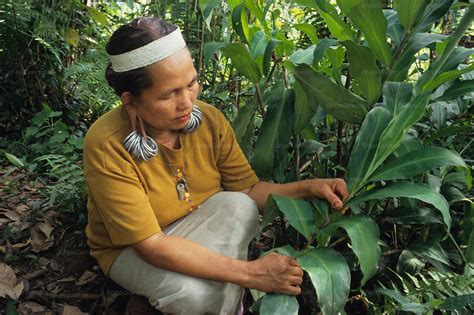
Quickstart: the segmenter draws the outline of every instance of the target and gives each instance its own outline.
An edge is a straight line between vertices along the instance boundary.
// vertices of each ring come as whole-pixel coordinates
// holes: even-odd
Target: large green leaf
[[[458,81],[456,82],[446,90],[444,91],[443,95],[436,99],[438,101],[443,101],[455,99],[462,96],[466,95],[466,94],[474,92],[474,80],[464,80],[462,81]]]
[[[328,235],[333,235],[338,228],[343,228],[347,233],[351,241],[352,249],[356,256],[358,257],[361,269],[364,275],[361,281],[361,287],[365,284],[367,280],[374,276],[377,270],[379,258],[381,254],[381,250],[378,244],[380,233],[377,225],[370,217],[359,215],[360,216],[348,217],[338,217],[323,229],[319,232]]]
[[[199,5],[201,9],[202,14],[206,23],[208,30],[211,31],[210,23],[212,19],[213,12],[215,8],[219,8],[222,4],[222,0],[199,0]]]
[[[259,315],[273,315],[277,314],[286,315],[298,315],[299,306],[298,302],[295,296],[286,295],[280,294],[266,294],[262,299],[259,311]]]
[[[412,95],[413,85],[409,83],[397,82],[386,82],[383,88],[383,106],[389,110],[392,115],[395,115],[399,113],[403,107],[407,105],[412,100]]]
[[[309,98],[313,98],[323,107],[326,112],[343,121],[350,123],[361,123],[367,112],[366,108],[367,104],[364,100],[350,92],[341,86],[339,86],[323,75],[314,71],[308,66],[303,64],[298,66],[294,73],[296,79],[301,85],[303,87]]]
[[[205,63],[207,66],[209,62],[214,54],[221,50],[221,49],[227,45],[227,43],[212,41],[214,42],[209,42],[205,44],[203,54]]]
[[[308,126],[315,112],[312,107],[316,107],[316,104],[310,104],[310,103],[304,90],[300,83],[296,80],[294,86],[295,95],[294,110],[295,114],[294,121],[294,133],[298,133],[302,130],[307,126]]]
[[[433,22],[437,21],[445,15],[451,6],[454,0],[434,0],[429,2],[425,8],[424,11],[415,28],[414,33],[422,31],[426,31],[430,29]]]
[[[398,224],[405,225],[422,225],[441,224],[443,223],[440,218],[437,217],[437,213],[432,208],[415,207],[417,208],[391,208],[384,212],[384,220]]]
[[[260,30],[253,34],[249,47],[250,55],[253,60],[254,60],[263,55],[268,44],[268,41],[264,32]]]
[[[268,199],[272,198],[275,202],[277,207],[285,216],[288,220],[289,224],[293,227],[299,232],[308,240],[310,240],[316,231],[315,219],[313,211],[313,208],[310,203],[304,200],[284,196],[270,195]]]
[[[380,167],[372,176],[370,179],[371,181],[384,180],[405,179],[410,178],[437,167],[444,166],[459,166],[466,167],[464,160],[456,153],[448,149],[437,147],[423,147],[423,148],[413,151]]]
[[[341,40],[354,40],[354,33],[351,29],[340,17],[335,7],[330,4],[328,0],[317,0],[315,1],[311,1],[310,7],[317,9],[318,12],[325,21],[331,33],[336,39]]]
[[[247,132],[249,128],[250,124],[253,119],[257,105],[256,99],[253,99],[240,109],[235,119],[233,120],[232,125],[234,132],[239,143],[241,143],[244,136]]]
[[[438,87],[442,84],[453,80],[459,77],[463,74],[470,72],[474,70],[474,64],[473,64],[469,66],[458,70],[453,70],[442,73],[431,81],[426,83],[426,85],[424,85],[423,90],[426,91],[437,88]]]
[[[104,13],[93,7],[87,6],[86,9],[90,17],[96,22],[101,25],[106,26],[108,23],[108,19],[106,15]]]
[[[408,182],[393,182],[382,188],[374,189],[364,192],[349,200],[347,204],[349,207],[358,205],[368,200],[404,197],[417,199],[434,206],[441,212],[444,222],[449,229],[451,225],[451,218],[449,210],[449,206],[445,198],[440,194],[431,189],[432,188],[424,184]]]
[[[439,270],[443,271],[447,271],[446,267],[450,266],[449,258],[444,250],[438,242],[430,241],[423,241],[419,240],[414,242],[408,246],[407,250],[408,250],[415,256],[424,262],[428,262],[432,265]]]
[[[317,65],[324,55],[325,52],[332,46],[337,45],[337,41],[327,38],[323,38],[325,39],[321,39],[314,50],[313,60],[313,64]]]
[[[289,58],[289,62],[290,61],[296,65],[301,64],[313,65],[314,53],[316,46],[317,45],[313,45],[309,47],[303,50],[298,50],[293,53]]]
[[[284,114],[285,109],[289,109],[293,110],[294,94],[292,90],[285,90],[281,87],[276,87],[273,91],[271,96],[268,101],[268,110],[261,127],[261,131],[256,144],[252,161],[252,165],[257,174],[261,178],[268,178],[271,176],[274,164],[275,148],[278,138],[282,120],[287,118]],[[287,103],[291,103],[291,109]]]
[[[351,73],[357,81],[362,91],[367,98],[369,104],[374,104],[379,98],[381,90],[381,73],[378,67],[374,56],[369,48],[356,44],[352,41],[347,40],[340,43],[345,46],[348,52],[348,61],[349,59]]]
[[[350,18],[353,23],[363,32],[375,56],[386,65],[391,65],[393,58],[389,45],[386,40],[387,26],[387,21],[384,16],[381,7],[381,2],[370,0],[336,0],[341,10],[346,16]]]
[[[416,33],[411,36],[405,46],[402,54],[397,58],[395,62],[389,79],[393,81],[404,81],[408,75],[408,71],[415,59],[415,55],[422,49],[435,42],[440,42],[446,39],[445,35],[429,33]]]
[[[354,189],[358,189],[365,181],[367,174],[367,172],[371,164],[375,153],[379,144],[380,136],[391,120],[391,116],[387,109],[380,107],[375,107],[366,116],[362,124],[356,139],[350,158],[348,166],[348,181],[347,186],[350,193],[355,192]]]
[[[412,275],[415,274],[419,273],[424,267],[426,263],[417,257],[409,250],[405,249],[406,250],[403,250],[398,258],[397,265],[397,271],[399,274],[403,274],[407,273]]]
[[[246,47],[242,44],[232,43],[221,49],[226,57],[230,58],[234,67],[243,75],[248,79],[255,84],[259,82],[261,78],[261,74],[258,65],[251,57]]]
[[[389,38],[390,38],[392,42],[394,47],[397,47],[401,42],[403,40],[404,30],[403,26],[401,25],[399,21],[397,12],[394,10],[384,10],[383,12],[388,24],[387,29],[387,34]]]
[[[423,144],[420,139],[415,136],[407,134],[406,134],[401,141],[399,146],[397,148],[392,154],[396,157],[400,157],[412,151],[419,149],[423,147]]]
[[[317,31],[316,27],[308,23],[302,23],[300,24],[296,24],[294,25],[295,29],[299,30],[306,34],[309,38],[313,44],[317,44],[319,41],[319,40],[317,36]]]
[[[463,294],[461,295],[448,297],[439,307],[440,309],[445,310],[452,311],[457,313],[458,312],[462,309],[467,306],[471,306],[471,308],[474,304],[474,293],[469,293],[471,294]]]
[[[414,24],[418,22],[424,10],[427,3],[429,3],[429,0],[395,0],[395,7],[397,11],[400,22],[404,27],[409,32]]]
[[[318,305],[321,309],[323,315],[340,314],[344,311],[344,305],[349,294],[350,284],[350,271],[344,258],[337,252],[329,248],[319,249],[311,248],[297,258],[300,265],[309,275],[317,293],[318,301]]]
[[[434,78],[439,79],[439,76],[444,75],[439,73],[443,67],[447,62],[455,49],[459,41],[462,37],[467,29],[472,25],[472,21],[474,18],[474,4],[470,4],[469,8],[462,18],[457,28],[449,38],[447,39],[446,46],[443,51],[443,52],[430,66],[426,72],[424,72],[417,84],[417,91],[426,91],[430,89],[438,86],[439,85],[433,84]],[[472,66],[466,68],[474,69],[474,65],[470,65]],[[443,83],[448,80],[440,82]]]
[[[373,160],[367,172],[367,177],[369,177],[398,146],[409,128],[422,117],[425,111],[425,107],[428,101],[429,95],[425,94],[422,94],[411,101],[410,104],[403,108],[390,122],[382,134]]]
[[[270,67],[270,63],[272,59],[273,53],[275,49],[281,42],[281,41],[272,38],[269,42],[266,48],[264,53],[263,64],[263,73],[266,77],[267,76],[269,75]]]
[[[247,43],[250,36],[250,33],[248,25],[248,19],[247,14],[245,10],[245,2],[242,2],[242,3],[235,7],[232,11],[232,24],[235,31],[239,36],[242,41],[242,42]]]

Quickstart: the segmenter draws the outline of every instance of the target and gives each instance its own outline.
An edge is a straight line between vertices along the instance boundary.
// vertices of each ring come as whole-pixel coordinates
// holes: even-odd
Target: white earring
[[[192,110],[190,119],[186,126],[182,129],[183,132],[188,133],[195,131],[201,124],[202,122],[202,118],[203,116],[201,111],[197,105],[193,105],[193,109]]]

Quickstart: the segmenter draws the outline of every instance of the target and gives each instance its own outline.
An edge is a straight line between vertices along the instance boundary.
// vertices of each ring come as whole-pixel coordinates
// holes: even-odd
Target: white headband
[[[178,28],[169,34],[154,41],[146,45],[122,54],[116,55],[108,55],[109,58],[112,65],[112,69],[116,72],[124,72],[146,66],[152,64],[168,57],[186,46],[186,44],[178,26]]]

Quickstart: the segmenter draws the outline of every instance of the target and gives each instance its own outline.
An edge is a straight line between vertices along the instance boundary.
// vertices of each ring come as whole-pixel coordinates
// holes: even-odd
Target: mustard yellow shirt
[[[195,132],[179,134],[180,149],[172,149],[158,144],[159,154],[146,162],[135,159],[125,150],[122,144],[123,140],[131,131],[128,118],[122,106],[112,110],[96,121],[89,130],[84,140],[84,172],[89,191],[88,207],[88,222],[86,233],[92,256],[96,258],[106,276],[113,262],[125,248],[156,233],[174,221],[184,216],[209,197],[222,189],[236,191],[246,189],[259,181],[238,145],[231,127],[221,112],[215,108],[201,101],[196,101],[203,114],[202,124]],[[176,172],[181,169],[189,188],[191,201],[179,200],[176,187],[177,181]]]

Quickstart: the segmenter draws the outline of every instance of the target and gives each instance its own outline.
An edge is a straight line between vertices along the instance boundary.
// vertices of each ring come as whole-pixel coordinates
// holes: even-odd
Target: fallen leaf
[[[43,315],[46,310],[43,306],[37,303],[30,301],[26,301],[28,302],[23,303],[18,306],[18,310],[19,314],[32,314],[40,312],[42,313]]]
[[[82,312],[79,308],[75,306],[71,306],[66,304],[67,305],[64,305],[60,313],[60,315],[78,315],[89,314],[87,313]]]
[[[46,287],[46,289],[50,292],[54,294],[57,294],[62,290],[60,286],[58,286],[56,282],[52,282],[54,283],[49,283]]]
[[[91,282],[94,281],[97,276],[97,274],[93,272],[89,271],[85,271],[82,275],[75,283],[77,285],[83,285]]]
[[[6,217],[12,221],[19,221],[21,218],[19,214],[14,210],[10,210],[5,212],[0,213],[2,215]]]
[[[43,257],[40,257],[38,260],[38,264],[43,267],[46,267],[50,262],[47,258]]]
[[[54,228],[48,223],[44,222],[42,223],[38,223],[37,225],[39,229],[43,232],[48,239],[51,237],[51,232],[52,232]]]
[[[28,206],[24,204],[21,204],[17,206],[16,205],[15,209],[18,213],[22,213],[30,209],[29,208]]]
[[[15,300],[17,300],[23,291],[24,285],[22,281],[18,281],[16,276],[12,268],[4,263],[0,263],[0,297],[4,298],[7,296]]]
[[[50,225],[46,223],[39,223],[34,226],[30,231],[31,232],[31,236],[32,242],[31,240],[32,250],[35,252],[40,252],[45,250],[49,248],[54,245],[53,239],[50,234],[51,234],[52,228],[52,226],[50,230],[47,225],[51,226]]]
[[[56,281],[59,283],[66,282],[68,282],[75,281],[76,279],[76,277],[72,276],[67,276],[69,277],[62,278]]]

